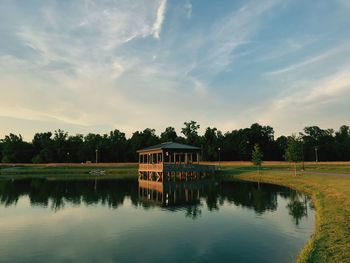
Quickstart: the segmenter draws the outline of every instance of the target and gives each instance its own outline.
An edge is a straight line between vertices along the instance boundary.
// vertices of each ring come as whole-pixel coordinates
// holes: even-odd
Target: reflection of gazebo
[[[142,203],[146,204],[157,205],[164,207],[178,207],[192,205],[198,205],[200,201],[200,196],[203,195],[204,188],[212,186],[214,181],[208,179],[204,180],[173,182],[158,182],[143,180],[139,180],[139,199]]]
[[[203,165],[199,164],[199,158],[200,148],[193,146],[171,142],[164,143],[148,147],[137,151],[139,154],[139,180],[155,181],[159,182],[168,181],[191,180],[205,177],[210,174],[214,173],[216,167],[212,165]]]

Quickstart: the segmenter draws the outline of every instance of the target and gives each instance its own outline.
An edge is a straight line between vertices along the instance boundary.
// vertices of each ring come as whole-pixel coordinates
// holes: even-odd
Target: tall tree
[[[297,163],[301,161],[302,159],[302,142],[300,138],[294,135],[288,137],[288,141],[286,151],[284,156],[285,156],[286,161],[293,163],[294,163],[294,174],[296,177],[296,172],[297,168],[296,167]]]
[[[68,153],[66,144],[68,136],[68,133],[60,129],[59,130],[55,130],[53,140],[55,151],[55,161],[58,162],[66,162]]]
[[[80,162],[78,163],[85,161],[85,160],[82,149],[83,149],[84,143],[84,138],[82,134],[78,134],[74,136],[68,136],[66,143],[66,162]]]
[[[216,129],[218,128],[212,128],[208,127],[205,132],[204,136],[202,138],[203,159],[207,161],[215,161],[219,159],[219,149],[221,145],[220,141],[222,140],[222,136],[223,136],[221,132]]]
[[[198,135],[198,131],[200,127],[200,125],[196,123],[198,122],[192,121],[188,122],[184,122],[185,127],[183,128],[182,129],[182,133],[186,138],[186,142],[191,145],[201,146],[200,145],[200,140]]]
[[[154,129],[147,128],[141,132],[140,131],[134,132],[132,136],[128,141],[130,151],[129,153],[129,157],[131,161],[135,161],[137,160],[137,156],[136,151],[140,149],[160,143],[160,140],[155,133]]]
[[[4,163],[27,163],[31,161],[31,158],[33,154],[33,150],[32,145],[28,143],[23,141],[23,139],[21,135],[17,135],[10,133],[10,134],[5,136],[5,138],[1,140],[2,144],[2,160],[0,160]]]
[[[350,127],[345,125],[344,125],[340,127],[338,132],[335,133],[335,143],[336,151],[338,155],[338,160],[343,161],[349,161],[350,159]]]
[[[32,143],[34,151],[34,157],[32,158],[32,162],[35,163],[45,163],[54,162],[54,149],[52,137],[52,133],[50,132],[46,132],[44,133],[36,133],[33,138]]]
[[[258,144],[255,144],[253,149],[252,156],[252,162],[256,167],[257,165],[257,171],[259,175],[260,173],[260,167],[262,163],[263,159],[263,154]]]
[[[178,137],[174,127],[167,127],[164,132],[161,133],[160,137],[160,141],[162,142],[166,142],[173,141],[173,142],[177,141]]]
[[[127,141],[124,133],[116,129],[116,130],[110,132],[110,134],[108,138],[109,142],[110,154],[110,161],[115,162],[121,162],[126,161],[126,157],[125,154],[127,150]]]

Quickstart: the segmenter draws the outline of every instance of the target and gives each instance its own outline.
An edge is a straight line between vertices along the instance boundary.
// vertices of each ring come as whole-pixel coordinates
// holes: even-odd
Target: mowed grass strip
[[[321,175],[317,174],[306,173],[295,176],[291,173],[282,173],[275,171],[264,171],[259,175],[254,171],[245,171],[247,172],[238,171],[232,167],[226,167],[222,174],[227,178],[238,178],[244,180],[266,182],[287,186],[300,191],[310,194],[314,201],[317,212],[316,225],[315,233],[299,255],[297,262],[338,263],[350,263],[350,176]],[[229,173],[230,170],[235,172],[230,177]]]
[[[1,166],[0,173],[0,178],[4,179],[31,178],[57,178],[61,177],[67,179],[69,178],[74,179],[89,178],[97,176],[110,179],[115,178],[124,178],[128,177],[133,178],[137,178],[137,172],[138,166],[135,164],[111,164],[108,166],[104,164],[102,165],[87,165],[79,164],[81,165],[59,164],[49,164],[47,165],[13,165]]]

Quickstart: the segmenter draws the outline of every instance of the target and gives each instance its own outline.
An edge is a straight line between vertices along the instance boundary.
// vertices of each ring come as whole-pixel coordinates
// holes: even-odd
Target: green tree
[[[110,134],[108,138],[108,148],[110,152],[110,155],[109,153],[110,159],[107,161],[117,162],[121,162],[126,161],[126,156],[125,154],[127,150],[127,141],[124,133],[116,129],[116,130],[110,132]]]
[[[284,156],[286,161],[293,163],[294,163],[294,174],[296,177],[296,172],[297,168],[296,168],[298,161],[299,163],[302,159],[302,142],[300,138],[294,135],[288,137],[287,147]]]
[[[159,143],[160,141],[159,137],[155,134],[155,130],[153,129],[147,128],[141,132],[139,131],[133,133],[132,137],[128,140],[129,150],[130,150],[128,158],[131,161],[137,161],[137,155],[136,151],[143,148],[154,145]]]
[[[76,134],[78,135],[68,137],[66,143],[66,162],[78,162],[80,163],[84,161],[83,151],[82,151],[84,143],[84,138],[82,134]]]
[[[85,161],[89,161],[94,162],[96,157],[96,150],[97,150],[99,155],[101,155],[102,149],[102,145],[103,137],[99,134],[88,133],[84,138],[83,156],[84,160]],[[102,155],[103,157],[103,152]]]
[[[219,149],[221,144],[220,141],[221,141],[223,136],[221,132],[216,129],[218,128],[212,128],[208,127],[205,132],[204,136],[202,138],[203,159],[207,161],[215,161],[219,159]]]
[[[260,173],[260,167],[262,163],[263,159],[263,154],[258,144],[255,144],[252,152],[252,163],[257,166],[257,171],[259,175]]]
[[[161,142],[166,142],[173,141],[173,142],[177,141],[177,139],[178,137],[174,127],[167,127],[164,132],[161,133],[160,138]]]
[[[67,152],[68,154],[67,147],[67,143],[68,133],[63,131],[63,130],[58,129],[60,130],[55,130],[54,134],[53,143],[54,143],[55,157],[54,157],[56,162],[63,162],[67,161]]]
[[[188,144],[195,145],[199,146],[200,142],[199,141],[198,131],[200,127],[200,125],[196,123],[198,122],[192,121],[188,122],[184,122],[185,127],[181,129],[182,134],[184,134],[186,138],[186,141]]]
[[[54,161],[53,157],[54,153],[53,142],[52,137],[51,139],[52,133],[50,132],[46,132],[44,133],[36,133],[33,138],[32,143],[34,150],[34,157],[32,158],[32,162],[35,163],[45,163],[52,162]]]
[[[5,137],[2,141],[1,139],[2,145],[2,160],[0,160],[4,163],[27,163],[31,161],[31,158],[33,154],[33,149],[31,144],[23,141],[23,139],[21,135],[16,135],[11,133],[11,134],[5,136]]]

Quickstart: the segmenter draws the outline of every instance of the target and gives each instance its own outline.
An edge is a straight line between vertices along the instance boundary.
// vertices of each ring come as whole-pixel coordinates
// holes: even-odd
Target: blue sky
[[[105,133],[113,129],[120,129],[130,136],[133,131],[154,127],[159,135],[167,126],[174,126],[179,133],[184,121],[194,120],[201,124],[202,133],[207,126],[218,128],[224,132],[249,126],[255,122],[274,127],[277,135],[297,132],[307,125],[318,125],[324,128],[338,128],[343,124],[350,125],[350,1],[345,0],[305,1],[300,0],[232,1],[175,0],[101,1],[36,0],[30,1],[1,0],[0,5],[0,89],[1,94],[0,115],[0,138],[9,133],[20,133],[28,140],[38,131],[51,131],[61,128],[72,134],[93,132]]]

